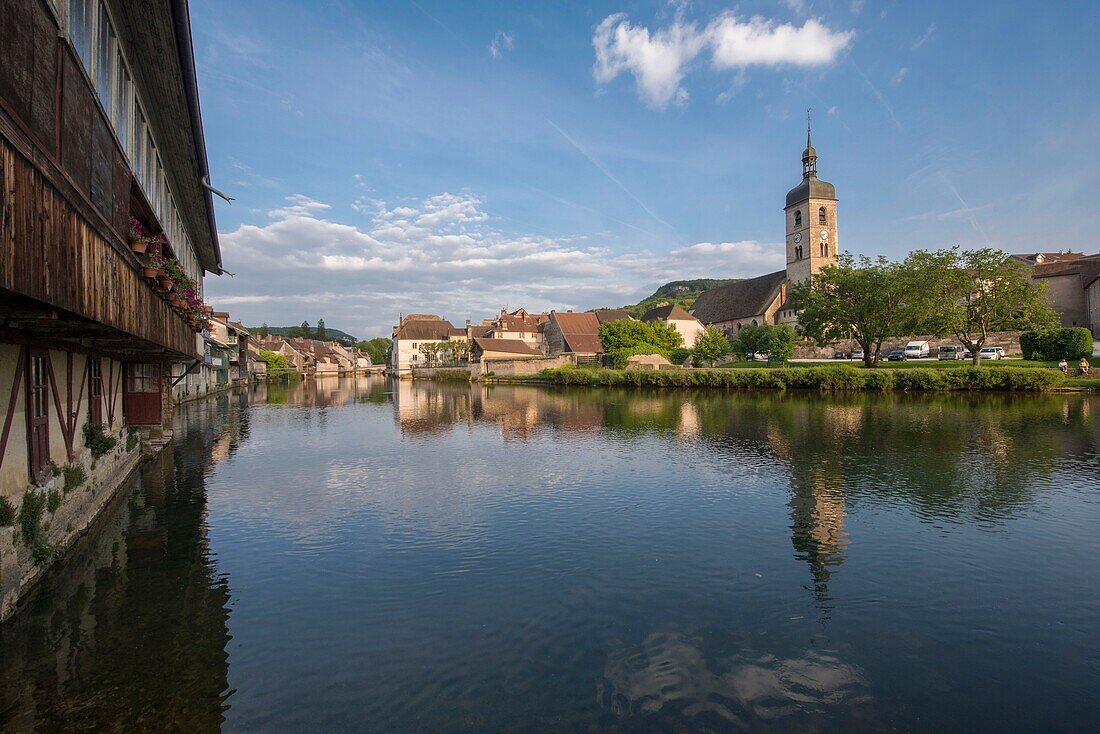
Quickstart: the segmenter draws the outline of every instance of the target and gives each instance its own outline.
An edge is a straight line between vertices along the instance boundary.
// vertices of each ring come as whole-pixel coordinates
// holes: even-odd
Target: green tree
[[[768,355],[768,361],[772,364],[785,364],[793,357],[795,346],[799,338],[793,327],[788,324],[766,325],[765,351]]]
[[[301,337],[304,338],[311,338],[311,334],[310,327],[307,321],[303,321],[300,327]]]
[[[974,365],[980,364],[980,351],[990,333],[1008,330],[1038,330],[1054,326],[1058,318],[1047,302],[1044,283],[1033,283],[1029,269],[1003,251],[991,248],[961,250],[957,247],[935,251],[914,251],[905,262],[915,281],[914,292],[927,332],[940,334],[949,333],[972,352]]]
[[[869,367],[877,366],[882,343],[886,337],[909,333],[919,319],[919,310],[915,293],[920,284],[915,282],[911,267],[892,263],[881,257],[874,261],[862,255],[857,261],[848,253],[841,253],[836,265],[826,266],[807,280],[792,287],[790,292],[791,308],[798,311],[800,332],[822,346],[840,339],[853,338],[864,351],[864,364]]]
[[[707,326],[697,337],[692,350],[693,363],[697,366],[710,364],[731,353],[730,342],[721,330],[713,326]]]
[[[318,320],[316,330],[316,339],[323,341],[327,341],[327,333],[323,317]]]
[[[675,328],[656,321],[648,323],[624,319],[603,324],[599,328],[599,337],[605,352],[613,352],[621,350],[631,350],[644,345],[652,346],[655,353],[668,356],[672,350],[682,345],[682,337]]]
[[[277,378],[287,373],[290,369],[288,359],[283,355],[267,350],[261,349],[259,353],[263,357],[267,364],[267,378]]]
[[[261,339],[266,339],[270,333],[268,325],[265,321],[258,330],[258,334]]]
[[[768,338],[768,329],[766,325],[746,324],[738,331],[736,336],[731,342],[731,351],[749,359],[753,359],[756,353],[765,352]]]
[[[372,364],[377,365],[386,364],[388,355],[391,345],[391,340],[384,338],[375,338],[368,341],[358,341],[355,346],[370,356]]]

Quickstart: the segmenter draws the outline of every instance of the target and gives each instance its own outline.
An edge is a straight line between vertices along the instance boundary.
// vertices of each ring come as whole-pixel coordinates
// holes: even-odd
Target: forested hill
[[[622,308],[638,318],[651,308],[669,304],[677,304],[689,310],[698,296],[704,292],[736,281],[741,279],[722,279],[703,278],[697,279],[672,281],[661,286],[650,296],[635,304]]]
[[[267,326],[268,334],[287,337],[304,337],[301,326],[284,326],[280,327],[272,326]],[[325,326],[325,339],[329,341],[338,341],[342,342],[353,343],[357,341],[355,337],[339,329]],[[311,326],[309,332],[308,338],[318,338],[317,330],[316,326]],[[251,326],[247,329],[254,334],[258,334],[261,328],[258,326]]]

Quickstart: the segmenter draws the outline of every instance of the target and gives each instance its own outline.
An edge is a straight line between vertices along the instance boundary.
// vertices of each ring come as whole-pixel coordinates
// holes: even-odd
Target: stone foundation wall
[[[80,485],[65,488],[66,478],[63,466],[43,487],[29,488],[15,505],[17,512],[31,490],[48,501],[41,515],[40,523],[52,552],[52,558],[38,562],[27,544],[18,516],[14,526],[0,528],[0,621],[8,616],[18,601],[52,563],[61,562],[60,557],[93,522],[141,460],[142,442],[139,433],[125,429],[111,434],[117,439],[116,447],[94,460],[89,449],[80,446],[70,467],[82,467],[87,477]],[[50,511],[51,497],[55,497],[56,507]]]
[[[484,361],[481,366],[483,373],[492,372],[496,375],[507,376],[524,376],[537,374],[543,370],[573,364],[574,360],[571,355],[559,355],[559,356],[518,360],[494,360]]]

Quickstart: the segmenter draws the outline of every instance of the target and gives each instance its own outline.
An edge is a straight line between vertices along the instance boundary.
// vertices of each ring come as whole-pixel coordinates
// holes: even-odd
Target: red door
[[[29,465],[30,478],[36,484],[42,485],[51,478],[49,442],[49,416],[48,401],[49,383],[48,356],[47,352],[33,350],[28,352],[26,405]]]
[[[124,418],[127,425],[159,425],[161,421],[160,365],[148,363],[126,363],[125,368],[123,398],[123,408]]]
[[[98,425],[103,423],[103,401],[101,360],[97,358],[93,359],[89,359],[89,404],[88,419],[90,423]]]

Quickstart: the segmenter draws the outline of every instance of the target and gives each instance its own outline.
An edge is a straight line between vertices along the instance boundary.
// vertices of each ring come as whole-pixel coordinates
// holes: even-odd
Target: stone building
[[[802,156],[803,176],[800,184],[788,192],[784,209],[786,237],[786,269],[733,283],[702,293],[693,305],[692,314],[704,324],[717,326],[731,336],[746,324],[795,323],[798,317],[788,306],[788,286],[805,280],[825,266],[835,264],[838,252],[837,202],[835,186],[817,177],[817,155],[808,127],[806,147]]]
[[[1030,254],[1018,254],[1011,257],[1031,267],[1032,280],[1046,284],[1047,297],[1053,309],[1060,314],[1061,325],[1066,327],[1081,326],[1091,330],[1095,338],[1100,339],[1100,303],[1094,283],[1100,274],[1100,254],[1087,255],[1071,252],[1039,252]]]
[[[221,260],[210,192],[187,5],[183,0],[139,4],[114,0],[5,0],[0,8],[0,494],[5,509],[34,508],[35,522],[22,524],[18,543],[13,526],[0,527],[0,617],[4,616],[59,549],[65,549],[105,505],[137,461],[141,436],[160,444],[171,430],[171,364],[196,362],[204,356],[198,307],[204,272],[220,273]],[[187,298],[176,286],[189,281]],[[169,263],[179,279],[166,277]]]

